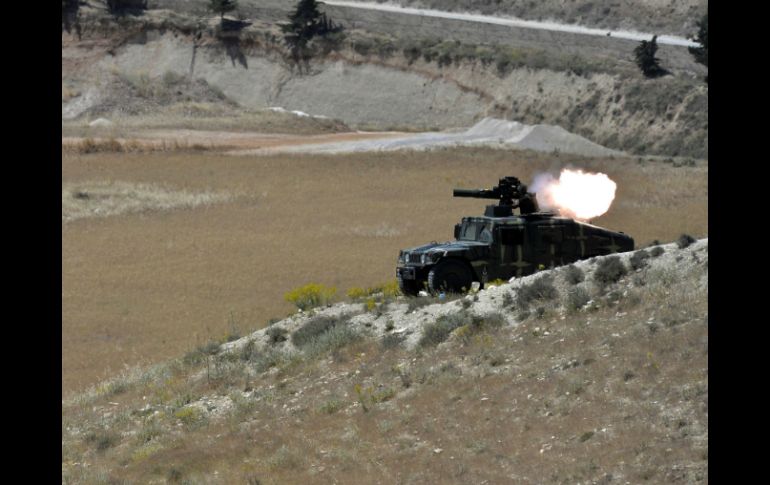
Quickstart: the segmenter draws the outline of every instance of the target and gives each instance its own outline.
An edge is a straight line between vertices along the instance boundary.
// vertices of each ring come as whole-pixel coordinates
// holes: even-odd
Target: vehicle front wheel
[[[444,291],[454,293],[459,293],[469,291],[473,280],[472,273],[469,267],[460,261],[446,260],[438,263],[435,267],[430,270],[428,277],[428,288],[431,293],[435,294]]]

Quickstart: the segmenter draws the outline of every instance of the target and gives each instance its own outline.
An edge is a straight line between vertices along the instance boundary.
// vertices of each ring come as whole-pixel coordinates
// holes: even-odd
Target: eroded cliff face
[[[576,74],[572,71],[520,67],[501,73],[495,66],[468,59],[440,66],[422,58],[407,60],[400,50],[387,56],[360,53],[345,44],[299,69],[286,61],[276,26],[257,22],[232,38],[217,34],[215,24],[192,26],[161,12],[152,12],[154,21],[133,27],[133,31],[100,24],[103,28],[87,30],[84,38],[64,33],[62,54],[63,120],[99,115],[120,116],[132,110],[121,107],[111,86],[115,77],[154,80],[172,76],[204,81],[227,100],[246,110],[277,106],[340,120],[354,128],[420,130],[468,127],[487,115],[531,124],[554,124],[611,148],[642,154],[708,157],[708,87],[692,74],[683,73],[650,80],[628,74],[593,72]],[[191,93],[189,101],[206,98],[200,93]],[[108,111],[103,108],[110,99],[113,103]]]

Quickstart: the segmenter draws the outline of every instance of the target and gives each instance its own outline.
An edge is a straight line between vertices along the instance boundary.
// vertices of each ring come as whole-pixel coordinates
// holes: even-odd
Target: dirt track
[[[460,146],[487,146],[535,150],[549,153],[556,152],[592,156],[623,156],[622,152],[606,148],[556,126],[544,125],[530,125],[487,117],[466,130],[415,133],[393,132],[351,132],[300,136],[296,135],[189,130],[185,129],[145,130],[138,132],[132,137],[87,139],[80,137],[62,137],[63,146],[76,149],[83,147],[82,151],[86,151],[85,143],[118,143],[128,149],[175,147],[200,148],[229,148],[228,155],[262,155],[282,152],[289,153],[357,153],[411,149],[418,150]]]
[[[105,142],[112,139],[124,144],[128,143],[148,147],[177,144],[192,147],[196,145],[207,148],[260,149],[311,144],[336,143],[372,139],[380,139],[401,135],[395,132],[353,132],[303,136],[282,134],[246,133],[176,129],[150,130],[137,132],[132,135],[115,138],[97,136],[90,139],[96,142]],[[62,137],[62,147],[75,147],[85,141],[88,137],[72,137]]]

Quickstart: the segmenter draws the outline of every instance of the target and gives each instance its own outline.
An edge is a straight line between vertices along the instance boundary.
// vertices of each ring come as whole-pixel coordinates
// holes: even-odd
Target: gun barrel
[[[486,189],[453,189],[453,196],[456,197],[481,198],[498,199],[500,195],[497,191]]]

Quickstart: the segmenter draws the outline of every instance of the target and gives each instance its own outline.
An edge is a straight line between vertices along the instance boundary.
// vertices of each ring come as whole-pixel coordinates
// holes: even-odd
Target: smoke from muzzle
[[[615,196],[617,184],[604,173],[586,173],[581,170],[563,169],[557,179],[550,173],[537,174],[529,190],[536,193],[536,197],[541,209],[550,210],[556,210],[560,215],[584,221],[602,215],[608,211]]]

